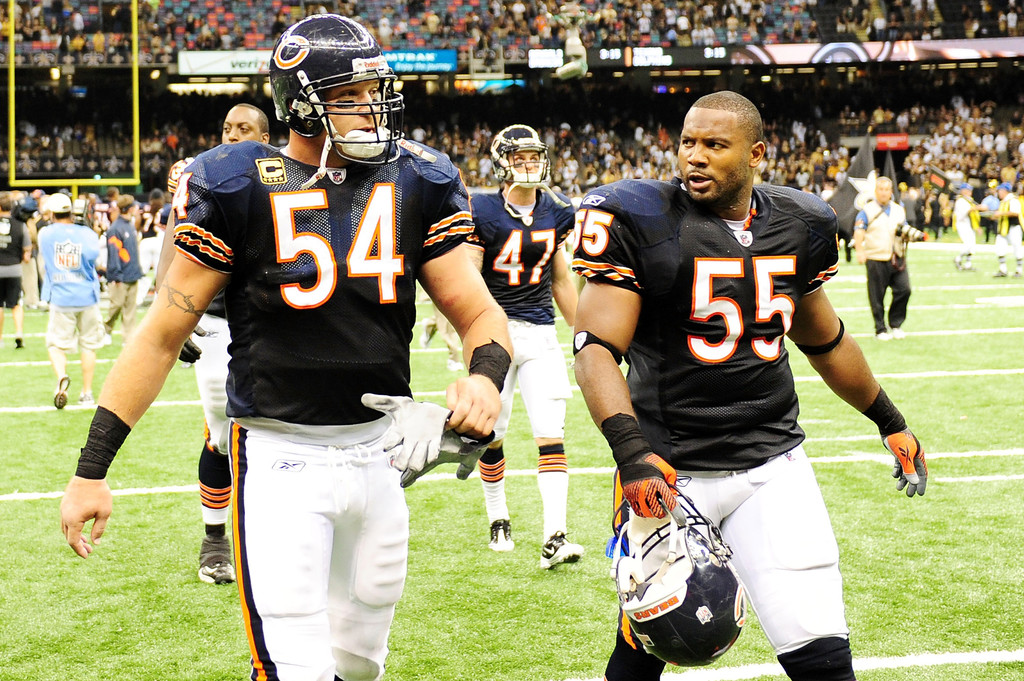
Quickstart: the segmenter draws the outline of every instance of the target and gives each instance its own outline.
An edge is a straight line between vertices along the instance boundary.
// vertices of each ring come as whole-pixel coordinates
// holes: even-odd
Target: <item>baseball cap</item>
[[[72,211],[72,203],[70,198],[66,195],[62,193],[57,193],[47,197],[44,203],[44,210],[49,211],[55,214],[70,214]]]
[[[1000,184],[999,184],[997,188],[998,189],[1004,190],[1010,192],[1012,191],[1012,185],[1008,182],[1004,182]]]
[[[135,198],[130,194],[122,194],[117,197],[116,203],[119,209],[123,212],[135,205]]]
[[[961,183],[958,187],[958,190],[973,190],[973,188],[969,183],[963,182],[965,183]]]

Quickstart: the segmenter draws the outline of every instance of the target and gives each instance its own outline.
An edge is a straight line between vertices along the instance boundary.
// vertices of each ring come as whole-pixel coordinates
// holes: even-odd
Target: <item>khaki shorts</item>
[[[77,311],[58,311],[51,308],[46,335],[46,347],[54,347],[66,352],[74,349],[76,338],[80,349],[98,350],[103,344],[105,334],[99,304]]]

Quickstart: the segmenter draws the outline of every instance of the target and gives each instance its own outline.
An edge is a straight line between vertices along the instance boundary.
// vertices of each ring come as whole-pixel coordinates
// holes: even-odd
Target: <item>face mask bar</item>
[[[327,160],[332,148],[343,158],[352,162],[370,165],[382,165],[396,160],[401,153],[397,143],[402,135],[404,105],[402,95],[393,92],[394,75],[378,78],[379,92],[384,93],[381,99],[365,102],[326,103],[320,99],[318,92],[338,84],[365,82],[344,77],[334,76],[311,82],[302,70],[296,74],[309,103],[299,102],[295,107],[304,118],[318,118],[327,132],[318,170],[302,187],[311,187],[328,173]],[[374,131],[356,129],[343,136],[337,132],[331,116],[364,116],[373,122]],[[305,112],[300,108],[305,103]]]

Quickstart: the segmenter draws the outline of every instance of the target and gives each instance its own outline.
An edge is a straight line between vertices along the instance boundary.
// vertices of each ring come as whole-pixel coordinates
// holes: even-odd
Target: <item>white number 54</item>
[[[324,304],[332,295],[337,285],[338,268],[333,249],[327,239],[317,233],[296,231],[295,213],[300,210],[323,209],[328,208],[326,192],[322,189],[276,193],[270,195],[274,226],[276,257],[279,263],[295,262],[301,253],[307,253],[313,260],[317,270],[317,281],[307,289],[298,283],[281,284],[281,296],[289,306],[299,309],[314,308]],[[377,277],[381,304],[397,302],[396,277],[404,271],[404,257],[396,253],[396,219],[394,186],[390,184],[379,184],[374,187],[365,210],[358,223],[355,236],[346,260],[349,277]]]

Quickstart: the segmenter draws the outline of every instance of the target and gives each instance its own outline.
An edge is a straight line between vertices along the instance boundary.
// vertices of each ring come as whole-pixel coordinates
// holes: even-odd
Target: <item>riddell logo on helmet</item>
[[[632,618],[637,621],[641,621],[661,614],[680,604],[678,596],[673,595],[669,599],[644,610],[633,613]]]
[[[369,58],[356,58],[352,60],[352,70],[356,73],[360,73],[372,71],[385,72],[389,69],[385,56],[377,56]]]

